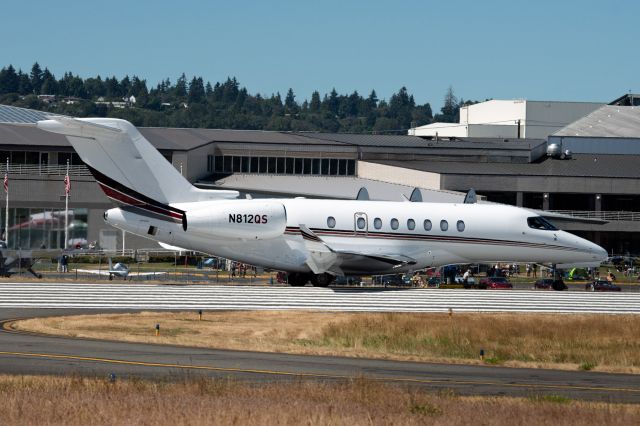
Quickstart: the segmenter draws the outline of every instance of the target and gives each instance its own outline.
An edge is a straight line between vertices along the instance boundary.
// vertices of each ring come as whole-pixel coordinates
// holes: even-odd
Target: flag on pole
[[[5,173],[4,178],[4,187],[5,193],[8,193],[8,186],[9,182],[8,175],[9,174]]]
[[[65,194],[68,195],[69,195],[71,187],[70,179],[68,174],[66,174],[64,180],[65,190]],[[6,176],[5,178],[5,189],[6,187]]]

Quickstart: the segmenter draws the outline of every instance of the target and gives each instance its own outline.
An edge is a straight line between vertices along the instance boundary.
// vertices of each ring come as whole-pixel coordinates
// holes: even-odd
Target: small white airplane
[[[166,274],[166,272],[131,272],[128,266],[124,263],[118,262],[114,265],[112,264],[112,260],[110,257],[108,260],[108,270],[82,269],[77,269],[78,272],[84,273],[95,274],[103,276],[108,276],[110,281],[115,277],[121,278],[125,280],[129,277],[146,277]]]
[[[171,246],[186,248],[255,265],[288,272],[290,283],[295,286],[305,285],[308,281],[317,286],[328,286],[336,275],[398,273],[430,267],[452,264],[519,262],[554,264],[559,268],[577,265],[594,266],[607,258],[607,252],[598,245],[558,229],[538,213],[530,210],[499,204],[398,202],[386,201],[319,199],[238,199],[238,191],[199,189],[191,185],[141,134],[131,123],[119,119],[52,116],[37,122],[37,127],[46,131],[65,135],[92,173],[105,194],[120,206],[104,212],[104,220],[115,227]]]

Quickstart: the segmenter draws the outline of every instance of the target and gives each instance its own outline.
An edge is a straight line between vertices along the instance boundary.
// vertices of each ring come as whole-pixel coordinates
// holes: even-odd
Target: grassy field
[[[336,313],[289,311],[253,311],[249,312],[205,312],[201,322],[196,312],[151,312],[28,319],[12,324],[16,329],[78,337],[245,350],[425,361],[468,363],[487,363],[501,365],[640,373],[640,329],[637,325],[637,316],[625,315],[480,314],[457,314],[377,313]],[[161,325],[160,337],[155,335],[155,324]],[[478,359],[481,348],[485,355],[484,360]]]
[[[253,385],[230,380],[200,379],[172,382],[117,379],[114,384],[104,379],[71,377],[30,377],[0,376],[0,395],[3,405],[0,421],[3,425],[37,424],[42,425],[111,425],[128,424],[151,425],[163,424],[182,425],[236,424],[327,425],[429,424],[438,425],[522,425],[573,425],[640,424],[640,406],[572,401],[562,397],[502,398],[461,397],[447,392],[436,394],[410,388],[382,384],[361,378],[337,383],[300,382]]]

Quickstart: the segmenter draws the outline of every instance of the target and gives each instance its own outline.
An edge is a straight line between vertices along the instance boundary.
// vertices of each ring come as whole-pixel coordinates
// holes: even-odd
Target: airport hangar
[[[537,209],[560,211],[579,216],[606,219],[608,224],[564,223],[563,228],[600,244],[613,254],[639,254],[640,248],[640,107],[619,105],[599,106],[590,114],[564,127],[545,139],[506,137],[494,138],[476,137],[423,138],[416,136],[310,133],[204,129],[140,128],[141,133],[191,182],[204,188],[234,189],[259,196],[289,196],[355,198],[360,188],[365,187],[373,200],[400,200],[411,197],[415,189],[424,202],[461,202],[468,188],[474,188],[483,199]],[[64,177],[67,159],[70,163],[71,186],[69,228],[69,245],[86,247],[92,241],[105,250],[121,250],[123,235],[103,222],[102,213],[112,206],[64,137],[31,127],[0,124],[0,159],[10,158],[9,179],[9,248],[61,248],[64,241]],[[573,152],[571,159],[554,159],[546,155],[548,143],[557,143]],[[155,242],[127,234],[124,246],[128,249],[155,248]],[[5,211],[2,207],[0,223],[4,224]]]

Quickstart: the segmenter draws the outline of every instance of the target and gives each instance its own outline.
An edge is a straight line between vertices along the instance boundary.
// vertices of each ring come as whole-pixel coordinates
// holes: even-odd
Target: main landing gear
[[[313,286],[320,287],[326,287],[330,285],[335,278],[333,275],[326,273],[321,274],[305,273],[294,272],[292,273],[288,273],[288,282],[290,285],[295,287],[304,286],[310,281]]]

